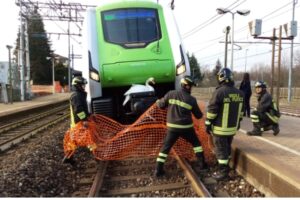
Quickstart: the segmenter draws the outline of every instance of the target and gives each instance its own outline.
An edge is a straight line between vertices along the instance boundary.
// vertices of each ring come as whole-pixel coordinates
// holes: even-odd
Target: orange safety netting
[[[102,160],[118,160],[135,156],[157,156],[163,143],[163,141],[166,135],[166,110],[159,109],[154,103],[149,109],[132,124],[128,125],[124,125],[102,115],[94,115],[89,119],[88,128],[85,128],[81,122],[77,123],[75,127],[67,131],[64,138],[64,150],[66,157],[70,157],[75,151],[77,147],[88,147],[97,159]],[[197,135],[201,142],[204,152],[205,159],[209,164],[213,164],[215,161],[215,157],[212,151],[211,139],[209,137],[205,132],[205,117],[199,120],[193,117],[194,127]],[[196,160],[192,145],[180,138],[175,144],[173,148],[179,156],[192,160]],[[205,105],[202,101],[199,105],[204,114]],[[173,155],[172,150],[169,155]]]

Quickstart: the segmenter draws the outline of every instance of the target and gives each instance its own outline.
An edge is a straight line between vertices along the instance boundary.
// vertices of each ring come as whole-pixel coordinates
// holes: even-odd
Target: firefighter
[[[71,95],[70,100],[70,117],[71,125],[70,123],[71,128],[74,128],[77,123],[81,121],[83,121],[83,126],[88,129],[88,120],[89,114],[88,110],[87,99],[86,101],[87,94],[85,91],[85,86],[87,83],[86,79],[80,76],[76,76],[78,77],[74,77],[72,81],[72,85],[74,89],[74,91]],[[72,164],[74,164],[73,155],[72,157],[64,159],[64,162]]]
[[[176,90],[170,91],[161,99],[156,101],[159,108],[167,108],[167,134],[164,140],[164,142],[156,161],[157,163],[155,172],[156,178],[165,175],[164,164],[166,161],[169,152],[177,140],[180,137],[192,144],[194,152],[198,158],[199,168],[204,169],[206,165],[203,154],[203,150],[200,142],[196,135],[192,119],[192,112],[197,119],[202,118],[203,114],[199,108],[196,100],[191,94],[191,89],[195,84],[190,76],[186,76],[181,79],[181,90]]]
[[[256,108],[251,114],[251,119],[253,123],[253,130],[248,132],[247,131],[247,135],[252,136],[261,136],[263,131],[271,130],[272,128],[273,132],[273,135],[276,136],[280,131],[278,121],[279,121],[280,113],[278,109],[276,104],[272,98],[272,97],[268,92],[266,83],[262,81],[257,81],[255,84],[255,91],[257,95],[257,97],[258,103]]]
[[[218,168],[216,172],[211,176],[217,180],[222,180],[228,178],[229,168],[229,160],[231,156],[231,146],[234,136],[236,132],[240,127],[240,123],[243,117],[244,96],[243,92],[234,87],[233,75],[230,69],[226,68],[222,68],[217,74],[218,86],[212,95],[207,109],[206,122],[205,120],[206,130],[207,134],[212,135],[212,137],[215,148],[216,157],[218,161]]]

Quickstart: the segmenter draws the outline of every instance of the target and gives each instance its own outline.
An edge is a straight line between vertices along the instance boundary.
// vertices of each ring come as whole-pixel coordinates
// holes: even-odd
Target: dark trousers
[[[231,145],[233,140],[233,136],[221,136],[213,134],[213,140],[215,147],[216,158],[219,160],[229,160],[229,159],[231,155]]]
[[[245,97],[244,104],[244,116],[246,116],[250,117],[250,97]]]
[[[201,146],[201,144],[196,135],[195,132],[194,128],[191,128],[187,129],[168,129],[167,132],[167,136],[165,137],[163,145],[160,151],[161,153],[168,154],[172,147],[179,138],[180,137],[184,139],[191,144],[192,144],[193,147],[197,147]]]

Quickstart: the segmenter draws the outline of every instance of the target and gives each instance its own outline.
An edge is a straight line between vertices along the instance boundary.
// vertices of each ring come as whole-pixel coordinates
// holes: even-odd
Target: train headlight
[[[186,70],[186,66],[183,64],[179,64],[181,65],[177,65],[177,67],[176,74],[179,75],[185,72]]]
[[[98,73],[99,72],[90,71],[90,78],[95,81],[100,82],[100,77]]]

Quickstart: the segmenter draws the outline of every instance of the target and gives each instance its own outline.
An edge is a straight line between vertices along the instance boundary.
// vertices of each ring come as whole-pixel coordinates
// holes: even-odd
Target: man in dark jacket
[[[249,73],[244,73],[243,79],[240,85],[240,87],[239,89],[244,92],[244,116],[250,117],[250,100],[252,93],[250,81],[250,77]]]
[[[278,109],[276,104],[272,98],[272,96],[268,93],[266,87],[267,89],[266,83],[262,81],[259,81],[255,83],[255,90],[257,95],[257,99],[258,101],[256,109],[251,113],[251,119],[253,123],[253,130],[248,132],[247,131],[247,135],[254,136],[261,136],[263,131],[271,130],[272,128],[273,132],[273,135],[276,136],[280,131],[278,122],[279,122],[280,113]]]
[[[85,86],[87,83],[86,79],[82,77],[78,76],[79,77],[74,77],[72,81],[72,86],[74,87],[74,91],[71,95],[70,100],[70,123],[71,129],[74,128],[77,123],[81,121],[83,122],[83,126],[87,128],[88,126],[88,120],[89,114],[88,110],[87,99],[86,101],[87,94],[85,91]],[[71,158],[66,158],[63,160],[65,163],[69,163],[73,165],[76,162],[73,160],[73,156],[69,157]]]
[[[85,79],[82,77],[74,77],[74,79],[72,81],[72,86],[73,86],[75,90],[72,94],[70,98],[70,108],[71,114],[70,112],[71,120],[71,128],[73,128],[79,121],[83,121],[83,125],[87,127],[88,125],[87,118],[88,120],[89,114],[88,110],[87,99],[86,101],[87,94],[85,91],[85,86],[87,83],[86,79]]]
[[[155,174],[157,177],[162,176],[165,174],[163,167],[166,160],[169,152],[179,137],[184,139],[193,145],[193,149],[199,161],[199,168],[202,169],[206,167],[204,159],[202,146],[195,133],[194,127],[192,119],[192,112],[197,119],[201,118],[203,114],[199,108],[196,100],[191,94],[191,90],[194,83],[190,76],[186,76],[181,79],[181,90],[174,90],[169,92],[161,99],[157,101],[158,107],[163,108],[167,108],[167,135],[164,141],[163,145],[157,158],[157,164]]]
[[[219,85],[214,92],[208,106],[205,124],[206,124],[206,131],[208,134],[212,134],[215,148],[216,155],[218,162],[218,170],[211,176],[217,180],[222,180],[228,178],[229,168],[229,160],[231,156],[231,146],[234,136],[236,132],[240,127],[240,122],[243,117],[244,93],[236,88],[234,86],[233,76],[231,70],[227,68],[222,68],[217,75]]]

